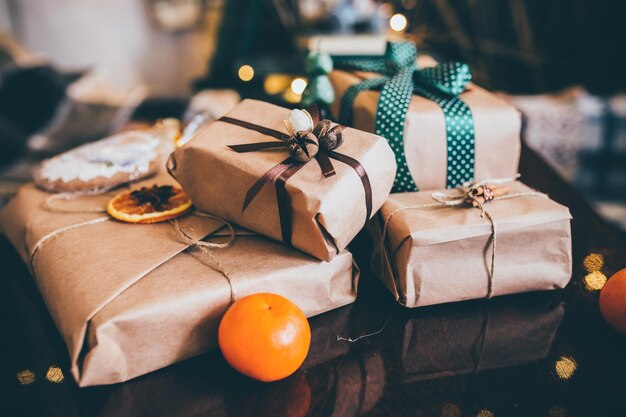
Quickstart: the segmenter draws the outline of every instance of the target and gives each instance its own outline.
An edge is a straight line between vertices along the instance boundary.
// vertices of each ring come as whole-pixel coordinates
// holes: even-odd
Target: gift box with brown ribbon
[[[219,216],[324,260],[330,260],[343,250],[387,199],[394,179],[396,167],[393,153],[385,139],[379,136],[338,125],[328,120],[320,120],[316,112],[291,111],[271,104],[252,100],[245,100],[226,116],[200,130],[191,141],[175,151],[168,160],[168,168],[198,209]]]
[[[572,268],[570,214],[568,209],[518,181],[510,180],[494,180],[470,184],[451,190],[393,194],[381,209],[379,216],[371,221],[367,228],[374,240],[373,268],[401,305],[415,307],[465,300],[488,298],[499,295],[564,288],[571,278]]]
[[[175,223],[133,224],[120,222],[94,211],[105,206],[110,196],[82,196],[56,205],[56,211],[45,207],[51,196],[31,184],[23,187],[0,214],[0,227],[32,271],[37,286],[68,348],[72,374],[81,387],[121,382],[202,353],[217,346],[217,328],[223,314],[233,301],[253,293],[270,292],[282,295],[297,304],[308,317],[354,302],[359,274],[348,251],[342,251],[329,262],[322,262],[305,254],[250,232],[235,229],[236,238],[223,222],[193,212],[177,219]],[[166,174],[135,184],[132,188],[174,182]]]
[[[384,58],[335,58],[335,70],[328,75],[336,93],[331,109],[338,122],[386,137],[396,155],[398,168],[392,192],[407,192],[455,187],[467,181],[481,181],[488,178],[511,177],[517,172],[521,148],[520,138],[521,120],[519,112],[503,100],[471,82],[471,71],[467,65],[459,62],[446,62],[439,64],[430,56],[419,55],[413,43],[404,41],[389,42]]]

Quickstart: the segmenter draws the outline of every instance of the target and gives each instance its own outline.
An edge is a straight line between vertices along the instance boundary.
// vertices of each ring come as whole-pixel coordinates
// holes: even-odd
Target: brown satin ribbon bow
[[[275,181],[276,194],[282,239],[286,245],[291,246],[292,231],[291,226],[291,206],[289,196],[286,190],[286,182],[301,169],[313,159],[306,162],[299,162],[290,156],[267,171],[249,188],[243,203],[242,211],[245,211],[264,186]],[[325,179],[336,174],[331,158],[352,167],[361,180],[365,193],[366,221],[371,217],[372,207],[372,192],[370,180],[363,166],[355,159],[330,149],[327,141],[317,138],[319,143],[319,149],[314,158],[318,163]],[[228,145],[233,151],[240,153],[254,152],[269,149],[284,148],[288,150],[291,136],[283,132],[241,120],[224,116],[217,121],[229,123],[276,138],[279,141],[273,141],[236,145]],[[320,123],[318,107],[312,107],[309,112],[315,126]],[[342,143],[338,141],[337,147]],[[343,125],[339,129],[344,130]]]

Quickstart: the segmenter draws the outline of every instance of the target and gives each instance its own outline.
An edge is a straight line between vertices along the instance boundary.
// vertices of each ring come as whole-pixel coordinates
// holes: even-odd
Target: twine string
[[[38,253],[43,244],[54,237],[62,233],[72,230],[91,225],[96,224],[102,223],[108,221],[111,219],[108,216],[104,217],[99,217],[79,223],[59,228],[52,231],[48,233],[39,239],[35,244],[32,249],[30,253],[30,262],[29,262],[32,273],[34,274],[34,260],[36,253]]]
[[[55,213],[106,213],[106,208],[78,209],[60,207],[56,205],[57,202],[74,200],[81,197],[105,195],[112,191],[112,189],[117,188],[118,185],[104,188],[95,191],[77,192],[64,192],[51,195],[42,203],[42,207],[46,210]],[[130,189],[130,183],[124,184],[125,188]]]
[[[221,274],[228,281],[230,292],[230,300],[231,304],[235,302],[237,298],[233,283],[233,279],[231,275],[212,252],[213,249],[222,249],[227,248],[233,245],[236,239],[236,233],[233,226],[227,221],[219,217],[207,213],[199,212],[193,212],[198,216],[216,220],[222,223],[229,229],[229,239],[225,242],[221,243],[205,242],[201,239],[196,239],[191,236],[189,231],[181,227],[177,219],[170,221],[176,232],[178,239],[190,247],[195,247],[205,255],[209,261],[209,266]]]
[[[502,184],[513,181],[519,177],[519,173],[517,176],[509,178],[487,180],[476,183],[466,183],[455,189],[456,192],[449,193],[441,192],[435,192],[430,196],[437,202],[417,205],[400,207],[391,212],[384,221],[382,235],[375,253],[384,253],[384,242],[387,235],[390,222],[395,215],[404,211],[426,209],[440,207],[445,207],[458,208],[470,206],[474,203],[476,208],[480,210],[480,217],[485,218],[489,221],[491,230],[490,234],[491,256],[488,272],[488,281],[487,294],[485,298],[492,298],[496,259],[497,241],[497,224],[493,217],[485,208],[486,204],[479,200],[473,191],[482,186],[497,184]],[[529,196],[542,197],[547,198],[546,194],[535,191],[529,191],[503,195],[493,198],[492,202],[497,201]]]
[[[196,211],[192,213],[197,216],[219,221],[229,229],[229,239],[225,242],[221,243],[205,242],[200,239],[196,239],[191,236],[190,232],[181,227],[177,219],[170,221],[174,228],[179,240],[188,246],[198,248],[209,260],[210,267],[214,269],[223,275],[229,284],[231,304],[236,300],[236,295],[231,276],[211,251],[213,249],[221,249],[229,247],[234,244],[236,237],[236,233],[233,226],[225,220],[219,217],[206,213]],[[109,221],[111,217],[103,216],[56,229],[46,234],[37,241],[30,252],[29,263],[31,271],[35,276],[34,261],[36,255],[44,244],[56,236],[69,231],[80,228]],[[106,210],[79,210],[61,209],[54,206],[54,202],[63,199],[72,199],[85,194],[63,193],[49,197],[42,206],[49,211],[60,213],[87,213],[106,212]],[[104,194],[103,191],[98,194]]]

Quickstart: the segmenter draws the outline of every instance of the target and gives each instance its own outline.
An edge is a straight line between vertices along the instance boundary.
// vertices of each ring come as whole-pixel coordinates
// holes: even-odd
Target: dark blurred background
[[[381,55],[386,38],[404,36],[416,41],[421,51],[440,59],[455,59],[470,63],[475,82],[499,94],[523,111],[526,121],[525,140],[586,195],[605,217],[626,231],[626,94],[626,35],[622,2],[577,0],[407,0],[384,2],[369,0],[89,0],[0,0],[0,192],[5,196],[30,176],[30,169],[39,159],[80,143],[105,136],[132,121],[172,115],[189,120],[194,113],[209,108],[216,114],[241,97],[252,97],[296,107],[308,80],[304,64],[307,51],[318,48],[340,55]]]

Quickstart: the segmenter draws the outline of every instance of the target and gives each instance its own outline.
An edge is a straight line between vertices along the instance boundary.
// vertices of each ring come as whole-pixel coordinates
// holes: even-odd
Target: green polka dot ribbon
[[[339,116],[340,124],[352,125],[353,103],[359,93],[368,90],[380,90],[375,123],[375,133],[386,138],[395,154],[398,169],[392,192],[403,192],[419,190],[409,171],[404,150],[404,131],[407,113],[412,94],[418,94],[437,103],[443,111],[446,125],[447,157],[447,170],[446,187],[452,188],[474,179],[475,145],[473,116],[469,107],[457,97],[464,91],[471,78],[471,72],[466,64],[455,62],[447,62],[431,68],[419,69],[415,65],[417,51],[413,42],[402,41],[388,43],[384,58],[356,58],[341,60],[336,59],[335,67],[340,69],[376,72],[382,76],[367,79],[350,87],[343,96]]]

